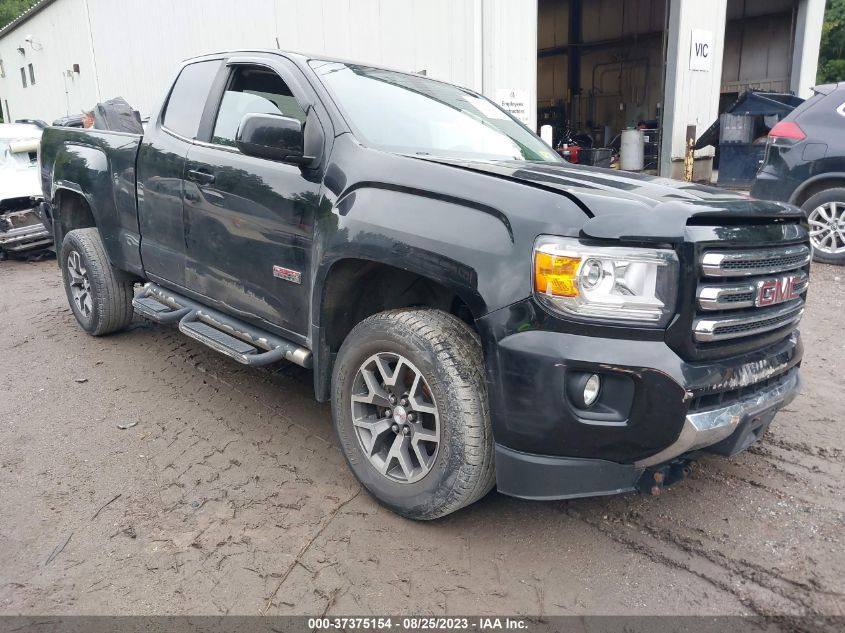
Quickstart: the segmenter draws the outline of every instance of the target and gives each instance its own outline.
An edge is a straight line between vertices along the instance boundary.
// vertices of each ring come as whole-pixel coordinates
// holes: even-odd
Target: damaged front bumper
[[[680,435],[669,447],[650,457],[631,464],[624,464],[598,459],[571,458],[524,453],[496,444],[497,481],[499,492],[513,496],[537,500],[551,500],[615,494],[636,490],[653,491],[654,481],[663,483],[663,473],[673,472],[688,463],[698,451],[732,456],[748,448],[764,434],[778,411],[791,402],[798,393],[800,386],[799,368],[795,367],[767,386],[726,406],[691,413],[686,416]]]
[[[611,494],[638,489],[643,476],[672,465],[673,470],[700,451],[730,456],[748,448],[765,432],[775,415],[797,395],[800,386],[799,369],[804,349],[797,329],[777,342],[743,354],[717,359],[693,361],[682,358],[656,334],[632,339],[611,338],[573,331],[517,330],[502,326],[507,315],[490,314],[481,321],[485,338],[497,341],[484,355],[488,366],[488,387],[496,448],[497,487],[501,493],[529,499],[560,499]],[[585,410],[571,394],[580,377],[598,373],[603,382],[596,404]]]
[[[651,466],[667,462],[677,457],[699,449],[706,449],[710,452],[731,456],[746,449],[763,434],[776,413],[791,402],[798,394],[800,387],[800,374],[798,368],[793,368],[773,384],[769,384],[727,406],[688,414],[678,439],[663,451],[635,463],[639,467]]]
[[[30,209],[6,212],[0,215],[0,250],[16,252],[46,247],[52,243],[52,235],[42,223],[38,206]]]

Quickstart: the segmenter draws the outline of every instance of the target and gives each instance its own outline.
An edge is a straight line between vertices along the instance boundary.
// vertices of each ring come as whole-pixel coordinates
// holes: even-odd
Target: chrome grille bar
[[[708,343],[756,335],[781,328],[790,325],[797,324],[804,312],[804,301],[799,299],[772,309],[760,309],[756,312],[732,316],[705,317],[696,319],[693,324],[693,333],[695,341],[701,343]]]
[[[703,274],[708,277],[741,277],[779,273],[802,267],[809,263],[811,256],[810,248],[805,244],[775,248],[748,250],[744,251],[708,251],[703,254],[701,264]]]
[[[697,300],[699,309],[703,311],[709,311],[730,310],[754,307],[760,284],[783,279],[783,277],[766,277],[761,279],[727,285],[718,285],[712,284],[699,286],[697,290]],[[795,294],[802,294],[807,290],[809,279],[808,275],[803,271],[798,271],[793,275],[801,279],[795,285],[794,290]]]

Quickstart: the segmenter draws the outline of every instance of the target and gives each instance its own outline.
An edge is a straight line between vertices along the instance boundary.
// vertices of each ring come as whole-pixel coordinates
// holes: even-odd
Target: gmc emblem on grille
[[[802,280],[800,276],[787,276],[785,277],[765,280],[757,282],[757,293],[755,304],[758,307],[770,306],[782,303],[791,300],[799,298],[800,294],[797,289]]]

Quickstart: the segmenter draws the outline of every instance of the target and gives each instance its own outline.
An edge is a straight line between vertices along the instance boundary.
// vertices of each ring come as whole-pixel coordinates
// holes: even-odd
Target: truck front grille
[[[696,292],[696,311],[692,326],[694,343],[704,345],[738,339],[744,339],[786,328],[793,329],[801,319],[804,309],[804,299],[809,280],[805,269],[811,258],[810,248],[804,244],[794,244],[789,246],[762,248],[746,248],[741,250],[707,249],[701,253],[698,286]]]
[[[763,274],[780,273],[802,267],[809,263],[811,256],[810,248],[802,244],[775,248],[740,251],[726,251],[722,250],[706,251],[702,259],[702,270],[704,275],[708,277],[742,277]]]

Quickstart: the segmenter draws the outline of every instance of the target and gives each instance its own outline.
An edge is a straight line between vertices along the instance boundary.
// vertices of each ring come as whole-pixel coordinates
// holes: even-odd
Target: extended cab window
[[[195,63],[185,66],[179,75],[169,97],[163,119],[164,126],[179,135],[191,139],[196,138],[200,121],[212,83],[220,66],[220,60],[214,60]]]
[[[239,125],[244,116],[249,113],[276,114],[297,119],[301,122],[305,121],[306,115],[282,78],[274,72],[266,68],[250,66],[242,66],[235,69],[222,99],[213,131],[212,142],[221,145],[234,146]]]

